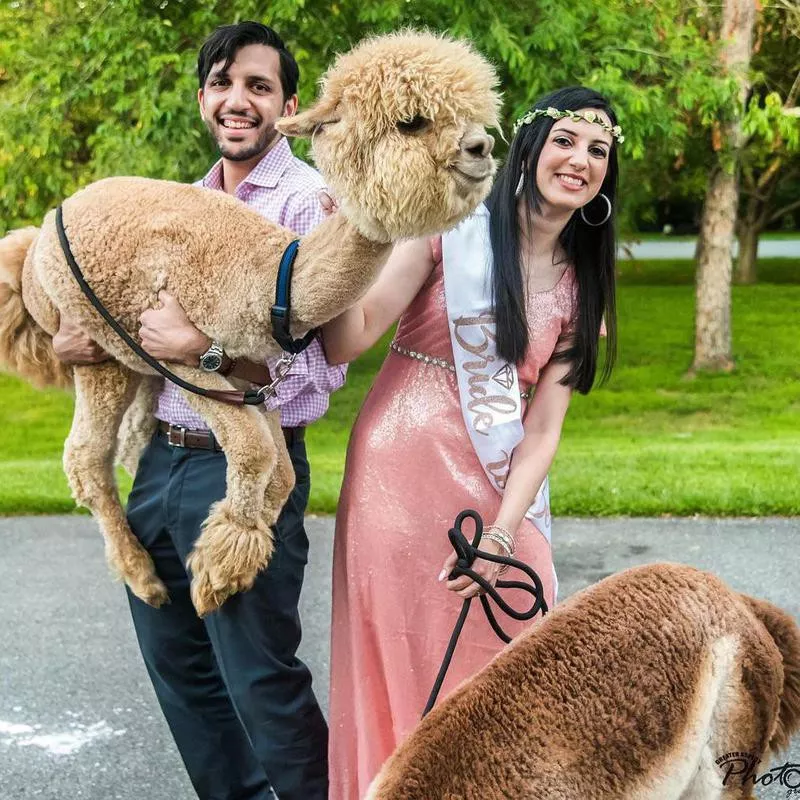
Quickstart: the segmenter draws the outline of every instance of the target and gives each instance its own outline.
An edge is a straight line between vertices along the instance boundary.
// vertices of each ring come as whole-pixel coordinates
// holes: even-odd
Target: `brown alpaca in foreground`
[[[618,573],[573,596],[512,643],[471,680],[461,685],[426,717],[386,763],[367,794],[367,800],[637,800],[707,800],[753,797],[753,779],[742,785],[745,764],[716,763],[727,754],[743,753],[759,759],[788,745],[790,737],[800,726],[800,629],[792,617],[771,604],[735,592],[714,576],[680,564],[654,564]],[[754,765],[758,776],[768,769],[765,763]]]
[[[339,58],[324,80],[322,95],[313,109],[277,123],[282,134],[312,136],[313,155],[342,210],[301,241],[292,287],[292,332],[295,337],[330,320],[360,298],[385,262],[393,241],[448,229],[470,213],[488,194],[495,167],[485,126],[496,125],[498,103],[494,70],[464,43],[425,34],[408,33],[371,39]],[[279,349],[271,338],[270,313],[280,255],[295,236],[226,194],[178,184],[134,178],[111,178],[91,185],[64,201],[64,225],[75,257],[90,285],[113,316],[134,336],[141,312],[154,305],[161,288],[176,296],[198,329],[220,342],[231,356],[260,360]],[[113,466],[118,432],[126,409],[135,400],[134,439],[147,438],[141,422],[152,418],[152,372],[115,334],[84,297],[61,252],[51,211],[40,228],[14,232],[0,243],[0,361],[40,384],[68,382],[70,372],[56,363],[50,342],[64,310],[115,359],[105,364],[75,367],[76,412],[64,454],[64,465],[75,499],[92,510],[104,532],[108,561],[140,599],[157,606],[167,599],[166,589],[127,524],[114,481]],[[251,407],[234,407],[188,393],[189,404],[204,417],[227,455],[227,496],[212,508],[190,558],[193,603],[201,616],[215,610],[230,594],[248,589],[270,558],[273,546],[270,529],[292,489],[293,475],[276,414],[265,415]],[[208,389],[231,389],[223,376],[173,364],[177,376]],[[128,444],[122,458],[137,460]]]

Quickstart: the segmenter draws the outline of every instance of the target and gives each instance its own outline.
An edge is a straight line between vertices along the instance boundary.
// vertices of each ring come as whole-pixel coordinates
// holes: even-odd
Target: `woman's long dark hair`
[[[606,176],[600,191],[607,196],[612,206],[612,214],[603,226],[593,227],[584,222],[579,211],[574,213],[560,235],[560,243],[575,271],[578,293],[578,310],[573,344],[557,354],[556,359],[571,363],[572,367],[563,382],[584,394],[591,389],[596,375],[601,324],[605,321],[607,336],[606,356],[600,380],[607,379],[613,367],[616,351],[615,261],[616,249],[614,215],[618,175],[616,140],[612,139]],[[525,170],[524,194],[530,213],[540,209],[540,199],[535,179],[539,158],[554,122],[551,117],[543,116],[521,127],[511,144],[506,162],[495,183],[487,202],[491,213],[490,238],[494,261],[493,298],[496,321],[498,354],[507,361],[518,365],[525,357],[529,344],[529,332],[526,313],[526,298],[519,244],[519,223],[515,191],[523,166]],[[538,109],[553,107],[561,111],[588,108],[603,110],[616,126],[616,117],[607,100],[596,92],[580,85],[558,90],[539,99],[531,108]],[[589,220],[602,219],[608,209],[601,197],[587,206],[585,214]]]

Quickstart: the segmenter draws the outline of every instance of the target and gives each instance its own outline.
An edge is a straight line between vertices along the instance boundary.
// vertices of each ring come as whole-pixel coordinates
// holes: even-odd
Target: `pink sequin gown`
[[[330,713],[330,800],[360,800],[387,757],[419,721],[463,601],[436,579],[451,549],[446,534],[460,510],[475,508],[489,524],[499,509],[501,496],[491,487],[474,452],[462,417],[455,374],[446,368],[390,351],[360,412],[349,443],[343,487],[337,514],[334,554]],[[399,322],[395,340],[401,347],[452,362],[439,242],[433,244],[434,257],[439,259],[429,279]],[[531,295],[528,311],[532,348],[519,373],[522,390],[535,383],[540,369],[549,361],[559,336],[570,323],[574,301],[574,280],[569,269],[552,291]],[[483,667],[503,646],[487,623],[479,604],[473,604],[439,698]],[[553,606],[554,580],[550,545],[527,518],[516,534],[517,556],[532,566],[543,580],[548,604]],[[512,636],[529,624],[502,618],[502,624]],[[526,607],[525,602],[516,598],[516,607]]]

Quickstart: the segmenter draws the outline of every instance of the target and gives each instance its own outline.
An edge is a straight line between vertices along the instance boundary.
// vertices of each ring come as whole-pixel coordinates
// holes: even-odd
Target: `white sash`
[[[491,280],[493,260],[489,237],[489,212],[484,204],[477,211],[441,238],[445,291],[451,339],[463,417],[476,454],[491,484],[501,495],[504,491],[513,450],[524,436],[521,414],[522,402],[515,365],[504,362],[496,352],[495,320],[492,311],[492,291]],[[526,515],[550,542],[551,538],[551,523],[548,480],[546,476]]]

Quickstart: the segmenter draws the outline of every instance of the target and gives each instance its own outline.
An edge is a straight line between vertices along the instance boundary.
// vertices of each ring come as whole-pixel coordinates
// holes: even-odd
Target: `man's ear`
[[[311,108],[293,116],[283,117],[276,122],[276,129],[285,136],[298,137],[310,137],[318,126],[323,123],[332,121],[336,119],[334,115],[336,104],[330,99],[323,98]]]
[[[290,117],[294,116],[297,112],[298,104],[298,98],[297,94],[293,94],[289,99],[284,102],[283,113],[283,117]]]

